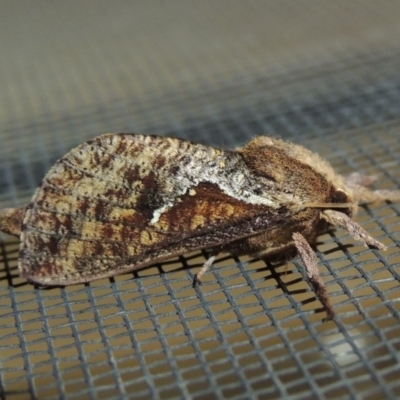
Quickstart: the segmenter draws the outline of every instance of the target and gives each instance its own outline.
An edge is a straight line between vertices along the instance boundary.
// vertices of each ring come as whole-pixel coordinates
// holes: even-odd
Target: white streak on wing
[[[153,216],[150,222],[150,225],[152,225],[156,224],[159,220],[162,214],[169,208],[173,206],[173,204],[171,203],[167,203],[153,212]]]
[[[182,196],[192,188],[203,182],[208,182],[216,185],[225,193],[231,197],[249,204],[256,205],[263,205],[271,207],[276,207],[276,203],[270,198],[265,195],[257,195],[244,188],[259,189],[263,189],[262,185],[258,182],[252,173],[247,168],[239,157],[234,158],[231,153],[229,158],[226,153],[222,152],[213,156],[208,152],[200,151],[203,149],[198,149],[193,156],[191,162],[185,164],[173,181],[170,180],[169,191],[166,183],[167,191],[174,195],[167,199],[168,202],[153,212],[153,216],[149,224],[156,224],[164,212],[168,209],[174,206],[176,198]],[[225,170],[229,167],[233,172],[228,178]],[[179,166],[179,157],[175,156],[175,161]]]

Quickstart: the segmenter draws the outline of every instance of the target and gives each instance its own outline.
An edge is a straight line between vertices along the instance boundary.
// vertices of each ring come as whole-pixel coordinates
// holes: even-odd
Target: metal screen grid
[[[189,398],[197,399],[246,398],[362,398],[399,398],[400,302],[400,211],[398,203],[362,206],[356,221],[390,248],[386,252],[364,249],[341,230],[321,237],[318,252],[320,270],[337,313],[335,321],[326,323],[299,261],[273,267],[253,258],[220,255],[198,291],[190,287],[193,277],[207,256],[199,251],[141,271],[83,285],[48,289],[36,288],[17,276],[18,241],[3,235],[0,274],[0,375],[2,396],[8,399]],[[0,206],[24,205],[49,167],[70,148],[98,134],[113,131],[169,134],[224,147],[238,146],[255,135],[267,132],[301,143],[330,160],[337,171],[344,174],[356,171],[380,175],[375,188],[400,188],[399,158],[400,150],[400,96],[398,32],[387,23],[396,12],[388,2],[386,12],[369,4],[363,16],[377,12],[385,23],[376,27],[377,35],[325,47],[302,42],[303,56],[295,48],[267,52],[261,42],[268,33],[285,42],[284,31],[274,32],[279,22],[266,29],[258,13],[285,21],[286,13],[309,20],[306,11],[312,2],[296,3],[258,3],[246,9],[237,3],[222,16],[208,3],[196,3],[194,28],[200,34],[212,16],[221,36],[215,38],[221,54],[204,46],[199,53],[186,50],[167,58],[180,36],[170,30],[166,48],[147,46],[143,35],[143,46],[130,53],[126,42],[116,47],[134,71],[122,67],[111,57],[117,52],[92,40],[77,44],[81,51],[93,47],[93,63],[85,67],[92,75],[76,95],[65,80],[57,98],[47,84],[55,76],[39,71],[21,67],[12,73],[30,82],[27,99],[18,94],[0,96],[2,109],[11,111],[2,120],[0,164]],[[180,19],[193,18],[193,11],[176,1],[170,10],[161,8],[159,22],[176,12]],[[250,39],[241,30],[230,40],[231,24],[247,18],[254,31]],[[350,9],[337,9],[325,3],[326,13],[334,13],[338,24]],[[141,5],[140,12],[128,16],[144,28],[139,18],[146,14],[146,7]],[[82,21],[76,7],[77,25],[62,17],[61,21],[75,29]],[[4,86],[10,88],[11,72],[2,75]],[[319,6],[313,17],[323,19],[323,7]],[[46,18],[43,6],[37,12],[38,18]],[[56,7],[45,11],[58,16]],[[109,19],[97,10],[96,18]],[[311,40],[317,27],[309,28]],[[123,27],[126,16],[118,15]],[[32,94],[39,94],[36,107]],[[71,73],[68,66],[60,72]]]

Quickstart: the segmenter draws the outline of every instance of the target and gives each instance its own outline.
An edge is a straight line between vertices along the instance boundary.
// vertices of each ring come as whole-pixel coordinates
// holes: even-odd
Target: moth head
[[[341,212],[351,218],[357,214],[358,203],[354,201],[349,191],[345,189],[333,189],[332,194],[329,200],[325,202],[313,202],[302,204],[301,207],[302,209],[307,208],[318,208],[322,210],[332,210]]]
[[[349,216],[349,217],[353,217],[356,213],[358,204],[354,200],[352,195],[350,191],[344,188],[333,188],[331,198],[332,205],[331,209],[342,212]]]
[[[341,188],[332,187],[331,194],[327,201],[321,202],[309,202],[301,205],[301,209],[312,208],[321,209],[321,211],[328,209],[344,213],[351,218],[357,213],[358,204],[353,198],[350,191],[344,188],[340,187]]]

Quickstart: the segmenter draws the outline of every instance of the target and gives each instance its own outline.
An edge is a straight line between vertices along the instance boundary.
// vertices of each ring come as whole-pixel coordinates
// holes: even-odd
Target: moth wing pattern
[[[223,245],[234,237],[249,236],[266,227],[256,226],[261,214],[267,217],[262,221],[274,218],[269,208],[262,204],[252,204],[230,195],[211,177],[220,174],[238,161],[235,152],[225,154],[219,150],[177,139],[125,134],[106,134],[98,137],[77,147],[58,160],[43,179],[26,210],[22,223],[19,267],[21,275],[34,282],[49,285],[73,284],[111,276],[136,269],[196,249]]]

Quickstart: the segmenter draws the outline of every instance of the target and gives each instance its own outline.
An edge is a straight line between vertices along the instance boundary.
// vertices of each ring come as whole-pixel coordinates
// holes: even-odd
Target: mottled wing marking
[[[227,152],[175,139],[136,135],[104,135],[74,149],[56,163],[46,175],[27,209],[22,227],[20,267],[21,273],[29,279],[46,284],[70,284],[112,275],[193,249],[221,244],[228,240],[227,230],[239,237],[254,234],[265,228],[271,210],[258,194],[260,184],[254,177],[246,176],[246,168],[237,168],[242,159],[235,152]]]

